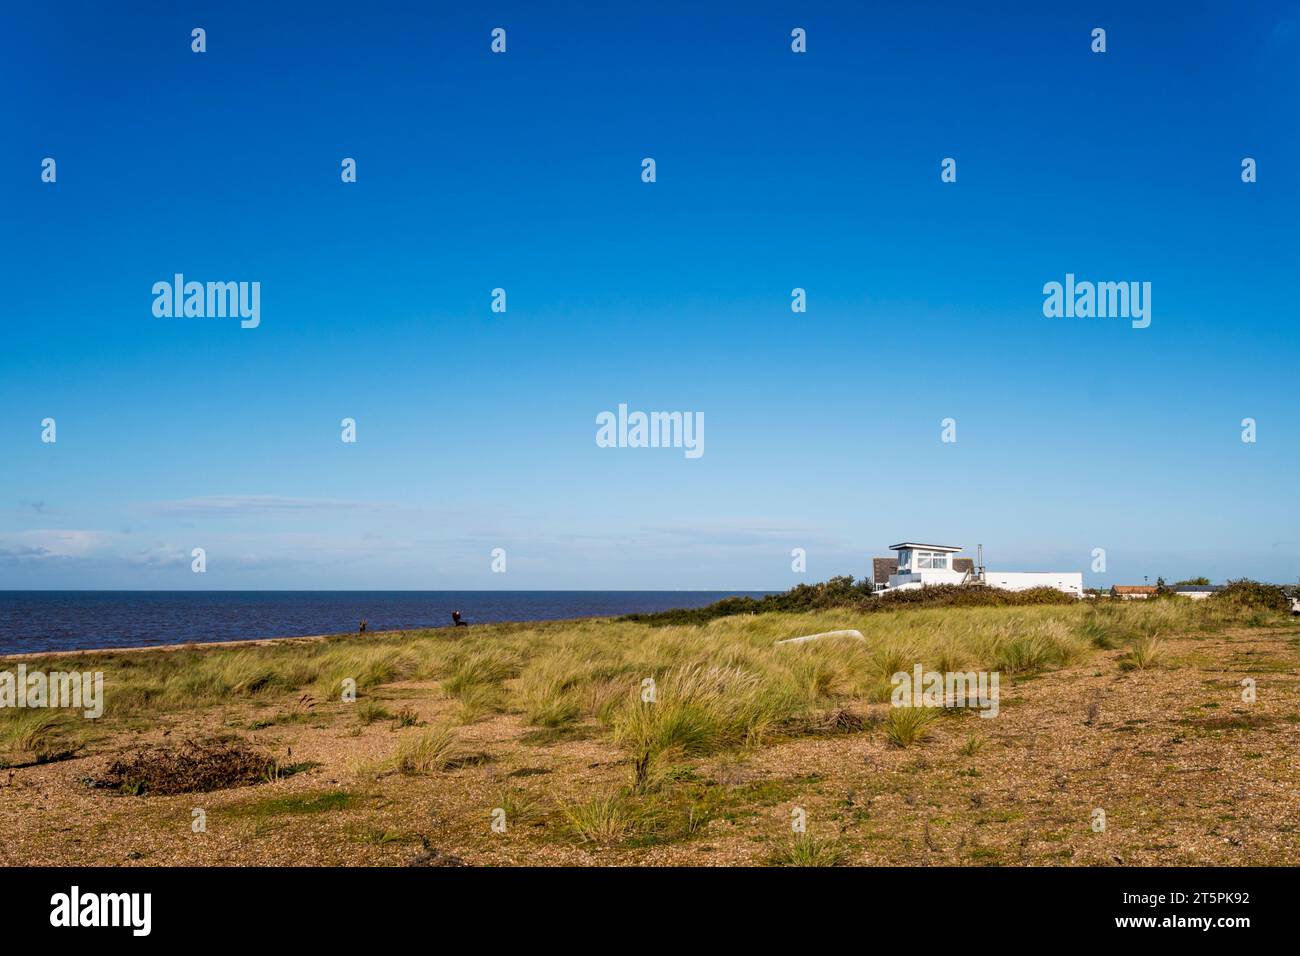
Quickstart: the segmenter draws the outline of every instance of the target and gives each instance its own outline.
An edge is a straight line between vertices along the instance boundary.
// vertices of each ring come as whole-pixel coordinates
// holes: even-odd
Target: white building
[[[1004,572],[986,571],[982,582],[990,586],[1013,591],[1019,591],[1042,587],[1054,588],[1081,598],[1083,593],[1082,572]]]
[[[888,578],[889,589],[922,587],[927,585],[968,583],[972,575],[972,570],[958,570],[954,568],[953,556],[960,551],[961,547],[904,542],[890,546],[890,550],[897,552],[896,569]]]
[[[1203,600],[1223,589],[1223,585],[1180,585],[1176,584],[1171,586],[1171,590],[1178,595],[1187,597],[1194,600]]]
[[[955,557],[961,547],[910,542],[903,542],[889,547],[898,554],[896,559],[876,559],[874,565],[877,587],[881,588],[880,580],[888,570],[888,582],[883,589],[913,589],[929,585],[982,583],[988,586],[1017,591],[1040,587],[1050,587],[1078,597],[1083,597],[1082,572],[1007,572],[989,571],[975,565],[972,560]]]

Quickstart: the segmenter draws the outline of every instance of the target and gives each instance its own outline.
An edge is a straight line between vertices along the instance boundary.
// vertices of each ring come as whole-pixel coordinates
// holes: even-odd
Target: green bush
[[[837,838],[816,838],[805,832],[794,835],[775,848],[768,862],[775,866],[814,867],[833,867],[843,862],[847,853]]]
[[[657,626],[698,625],[721,617],[778,612],[804,612],[839,609],[869,612],[911,608],[966,607],[987,607],[1074,604],[1077,598],[1053,588],[1037,588],[1016,592],[980,585],[937,585],[914,589],[873,592],[870,580],[855,581],[851,576],[841,576],[813,585],[802,584],[784,593],[767,595],[760,599],[745,597],[728,598],[701,608],[628,615],[619,619]]]
[[[923,741],[929,736],[931,723],[938,717],[937,710],[922,707],[910,706],[892,708],[884,722],[884,731],[887,742],[892,746],[903,748]]]
[[[1284,588],[1245,579],[1231,581],[1221,590],[1212,594],[1208,600],[1217,607],[1236,609],[1270,610],[1288,612],[1292,604]]]

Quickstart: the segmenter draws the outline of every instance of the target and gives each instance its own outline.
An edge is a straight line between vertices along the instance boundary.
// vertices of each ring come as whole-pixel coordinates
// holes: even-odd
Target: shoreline
[[[263,646],[287,642],[300,643],[316,642],[347,635],[330,634],[215,641],[144,645],[117,647],[43,651],[0,654],[0,660],[14,660],[53,657],[68,657],[113,654],[224,648],[235,646]],[[378,636],[404,633],[398,630],[367,632]]]
[[[286,641],[306,642],[353,636],[389,637],[411,632],[449,629],[446,616],[428,618],[427,609],[414,608],[408,603],[387,610],[385,623],[407,619],[422,623],[370,630],[363,635],[353,629],[324,632],[313,629],[318,625],[344,624],[334,612],[318,614],[316,620],[304,619],[301,633],[247,637],[250,627],[233,627],[230,622],[187,623],[172,627],[156,614],[145,614],[147,627],[133,628],[115,604],[102,620],[93,606],[75,612],[97,620],[83,619],[80,627],[60,621],[60,629],[81,632],[56,638],[45,638],[44,616],[36,612],[27,628],[13,627],[2,643],[18,646],[0,650],[0,661],[170,650],[181,648],[258,646]],[[497,604],[485,599],[481,608],[473,605],[471,627],[510,625],[538,626],[555,623],[616,618],[628,614],[701,607],[727,597],[768,595],[768,591],[648,590],[640,591],[557,591],[409,592],[413,594],[456,595],[458,600],[471,595],[558,595],[558,600],[508,600]],[[191,595],[217,592],[105,592],[64,592],[74,594],[153,595]],[[21,592],[0,590],[0,601],[15,594],[56,594],[60,592]],[[132,630],[143,644],[116,644]],[[250,604],[243,622],[257,624],[257,609]],[[659,600],[637,600],[635,594],[657,595]],[[23,644],[44,643],[45,648],[24,649]],[[290,629],[295,622],[283,619],[277,623]],[[297,592],[250,592],[271,595]],[[344,592],[321,591],[326,597]],[[175,630],[187,631],[188,635],[168,633]],[[192,621],[205,621],[200,612]],[[448,607],[465,606],[448,601]],[[368,616],[362,610],[356,617]]]
[[[452,630],[446,627],[432,628],[411,628],[380,631],[368,631],[364,634],[345,632],[330,634],[238,639],[232,640],[125,646],[121,647],[97,648],[10,653],[0,653],[1,661],[51,657],[66,657],[128,653],[209,649],[239,646],[263,646],[285,643],[310,643],[345,637],[385,637],[425,630]],[[500,622],[522,624],[545,623],[551,622]]]
[[[339,632],[327,634],[302,635],[162,644],[6,653],[0,652],[0,661],[18,660],[49,657],[64,657],[188,650],[202,650],[218,648],[261,646],[286,643],[316,643],[332,639],[349,638],[391,637],[421,631],[454,631],[460,629],[443,625],[403,628],[359,632]],[[615,620],[614,616],[597,616],[519,621],[483,622],[468,625],[464,630],[506,626],[532,626],[602,620]]]

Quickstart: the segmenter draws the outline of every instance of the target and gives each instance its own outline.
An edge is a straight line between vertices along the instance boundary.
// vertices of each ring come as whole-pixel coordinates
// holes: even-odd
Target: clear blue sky
[[[879,5],[843,4],[389,4],[231,3],[48,4],[6,8],[0,33],[3,346],[0,356],[0,588],[780,588],[841,573],[869,574],[869,558],[902,538],[985,548],[992,569],[1085,571],[1089,584],[1202,574],[1293,581],[1300,575],[1299,261],[1300,41],[1294,4]],[[1042,285],[1070,272],[1082,279],[1152,282],[1152,323],[1043,317]],[[191,279],[260,281],[262,322],[153,317],[151,286],[179,271]],[[597,448],[595,416],[623,402],[633,409],[703,411],[706,451]],[[508,53],[489,52],[491,28],[507,29]],[[191,548],[207,548],[208,573],[190,572]],[[808,53],[790,52],[791,28],[808,30]],[[358,183],[340,182],[341,158],[357,159]],[[489,311],[492,288],[507,289],[508,313]],[[508,573],[490,573],[492,548],[506,548]],[[358,442],[340,442],[341,418],[357,419]],[[957,183],[940,183],[942,158],[958,160]],[[807,288],[808,312],[790,312],[792,288]],[[207,53],[191,53],[191,28],[207,29]],[[1090,52],[1090,30],[1107,29],[1107,53]],[[807,549],[807,575],[790,572],[794,547]],[[957,419],[957,443],[940,442],[942,418]],[[1241,442],[1242,418],[1258,420],[1258,442]],[[1258,160],[1258,183],[1240,181],[1245,156]],[[57,444],[40,442],[44,417],[57,419]],[[40,182],[45,156],[57,159],[57,183]],[[640,182],[645,156],[657,159],[657,183]],[[1108,573],[1090,573],[1096,547],[1107,549]]]

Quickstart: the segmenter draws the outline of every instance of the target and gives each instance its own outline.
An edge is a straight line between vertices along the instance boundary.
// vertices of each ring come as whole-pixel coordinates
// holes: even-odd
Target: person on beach
[[[468,626],[468,623],[462,619],[461,611],[455,609],[452,613],[453,624],[457,627],[464,626]]]

